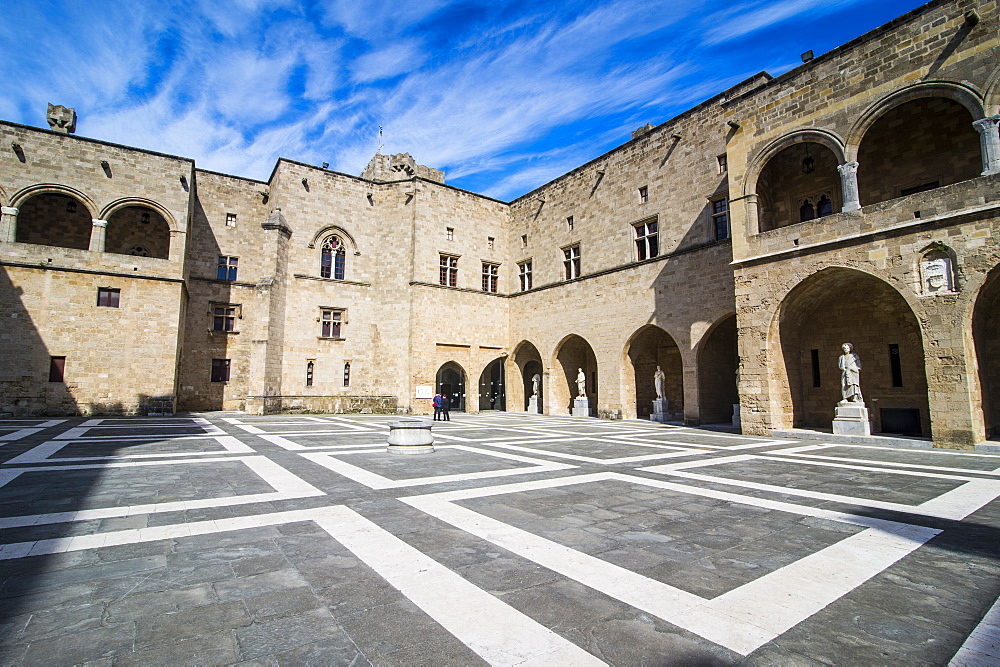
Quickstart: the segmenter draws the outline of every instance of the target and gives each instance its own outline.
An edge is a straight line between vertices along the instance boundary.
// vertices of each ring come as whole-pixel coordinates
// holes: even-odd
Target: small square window
[[[482,265],[482,291],[492,293],[498,293],[498,279],[499,265],[485,262]]]
[[[520,238],[521,238],[522,247],[526,247],[528,241],[527,234],[523,234]]]
[[[344,366],[343,383],[343,387],[350,387],[350,382],[351,366],[350,362],[345,362]]]
[[[211,382],[228,382],[230,378],[231,359],[212,359]]]
[[[566,220],[568,230],[572,231],[574,228],[574,217],[572,216],[568,216]]]
[[[454,228],[450,227],[446,227],[446,239],[449,240],[454,240]]]
[[[237,214],[233,213],[226,213],[226,227],[235,227],[237,219]]]
[[[321,311],[321,338],[342,338],[342,326],[344,322],[344,311],[342,310],[323,308]]]
[[[97,306],[102,307],[119,308],[120,302],[120,294],[121,290],[116,288],[98,288],[97,302]]]
[[[238,257],[228,256],[218,256],[217,279],[220,280],[235,282],[237,279],[238,261]]]
[[[642,203],[648,203],[648,186],[641,186],[638,190],[640,201]]]
[[[314,360],[308,360],[306,368],[306,386],[312,387],[314,383]]]
[[[487,243],[488,247],[490,250],[494,249],[495,245],[495,237],[488,237]]]
[[[719,174],[725,174],[728,170],[727,157],[726,153],[721,155],[717,156],[718,166],[718,170]]]

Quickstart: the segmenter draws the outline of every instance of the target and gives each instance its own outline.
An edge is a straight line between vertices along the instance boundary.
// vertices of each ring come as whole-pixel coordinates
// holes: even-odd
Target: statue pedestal
[[[650,420],[661,423],[665,423],[669,419],[668,410],[668,400],[664,398],[653,400],[653,412],[650,416]]]
[[[740,405],[741,404],[737,403],[733,405],[732,425],[737,428],[741,427],[741,422]]]
[[[589,399],[585,397],[576,397],[573,404],[572,413],[573,416],[583,416],[590,417],[590,412]]]
[[[541,410],[538,404],[538,396],[532,396],[529,398],[529,402],[527,410],[528,413],[537,414],[541,414]]]
[[[842,401],[837,405],[833,425],[833,434],[871,436],[871,431],[868,410],[863,403],[857,403]]]

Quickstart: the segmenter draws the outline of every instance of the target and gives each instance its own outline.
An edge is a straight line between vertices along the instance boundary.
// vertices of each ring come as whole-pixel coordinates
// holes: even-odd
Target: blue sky
[[[79,115],[78,135],[194,158],[200,168],[265,180],[278,156],[314,164],[329,162],[332,169],[358,175],[376,150],[378,126],[383,127],[384,153],[410,152],[420,163],[445,170],[448,183],[505,200],[518,196],[630,139],[630,131],[648,122],[658,124],[760,70],[778,75],[800,64],[799,54],[810,49],[819,55],[922,4],[914,0],[784,0],[741,3],[723,0],[625,0],[546,2],[519,0],[328,0],[188,0],[168,2],[129,0],[7,0],[0,28],[1,119],[43,127],[46,102],[75,107]]]

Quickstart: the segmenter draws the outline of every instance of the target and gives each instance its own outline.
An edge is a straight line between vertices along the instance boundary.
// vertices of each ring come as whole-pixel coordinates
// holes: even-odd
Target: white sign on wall
[[[417,385],[415,388],[415,398],[420,399],[428,399],[433,398],[434,391],[433,390],[433,385]]]

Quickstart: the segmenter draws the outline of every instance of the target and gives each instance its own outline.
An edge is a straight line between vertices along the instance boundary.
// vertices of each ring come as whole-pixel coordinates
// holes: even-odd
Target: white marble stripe
[[[503,665],[547,664],[552,665],[600,665],[604,663],[569,641],[491,595],[351,510],[337,506],[315,521],[355,555],[437,622],[490,664]]]
[[[879,468],[877,462],[872,462],[868,465],[844,464],[809,460],[802,457],[796,457],[788,458],[767,454],[754,455],[757,459],[779,461],[785,463],[797,463],[801,465],[839,468],[858,471],[920,477],[966,481],[983,478],[974,478],[962,475]]]
[[[646,577],[456,505],[451,501],[490,495],[499,488],[467,490],[410,497],[401,500],[437,518],[601,592],[697,634],[741,654],[745,655],[817,612],[923,544],[940,531],[915,526],[688,487],[612,473],[565,478],[564,485],[602,479],[642,484],[757,506],[865,526],[871,528],[807,557],[813,559],[807,567],[778,570],[760,579],[771,578],[764,584],[750,583],[712,601]],[[823,585],[794,588],[802,570],[810,570],[820,569],[813,580]],[[527,484],[505,485],[511,493]],[[784,586],[781,597],[774,588]]]
[[[84,438],[75,441],[65,440],[49,440],[3,463],[3,465],[14,465],[43,462],[73,462],[98,460],[145,459],[180,457],[214,456],[222,453],[218,451],[202,452],[177,451],[173,452],[141,454],[120,454],[105,456],[66,457],[50,458],[56,453],[66,447],[81,441],[91,442],[91,438]],[[216,440],[224,450],[233,453],[257,453],[252,448],[246,445],[236,438],[228,435],[219,436],[186,436],[169,439],[169,443],[197,440]],[[152,438],[158,440],[163,438]]]
[[[944,494],[919,505],[908,505],[894,502],[873,500],[858,497],[812,491],[687,472],[666,465],[647,467],[640,470],[708,483],[727,485],[818,500],[830,501],[875,509],[880,509],[946,519],[959,520],[1000,496],[1000,483],[992,480],[972,480]],[[715,462],[706,462],[710,465]]]
[[[512,450],[542,456],[546,456],[596,464],[613,465],[625,463],[631,463],[704,454],[702,450],[687,450],[677,451],[672,447],[668,448],[675,451],[654,454],[640,455],[605,459],[535,448],[531,448],[503,443],[490,442],[486,443],[480,441],[478,444]]]
[[[1000,664],[1000,599],[998,599],[948,663],[948,667],[985,667]]]
[[[919,470],[926,470],[942,472],[961,473],[996,476],[1000,474],[1000,469],[994,470],[980,470],[942,466],[934,466],[911,463],[904,463],[872,459],[863,459],[806,454],[784,450],[768,451],[769,455],[791,456],[804,459],[861,464],[869,466],[884,466],[898,468],[907,468]]]
[[[351,453],[371,453],[370,449],[354,452],[298,452],[302,457],[354,481],[373,489],[386,489],[405,488],[422,485],[497,478],[527,474],[544,473],[574,468],[575,466],[522,457],[477,449],[460,445],[447,445],[439,448],[458,448],[500,458],[505,458],[532,463],[529,467],[476,472],[393,480],[369,471],[334,457]]]

